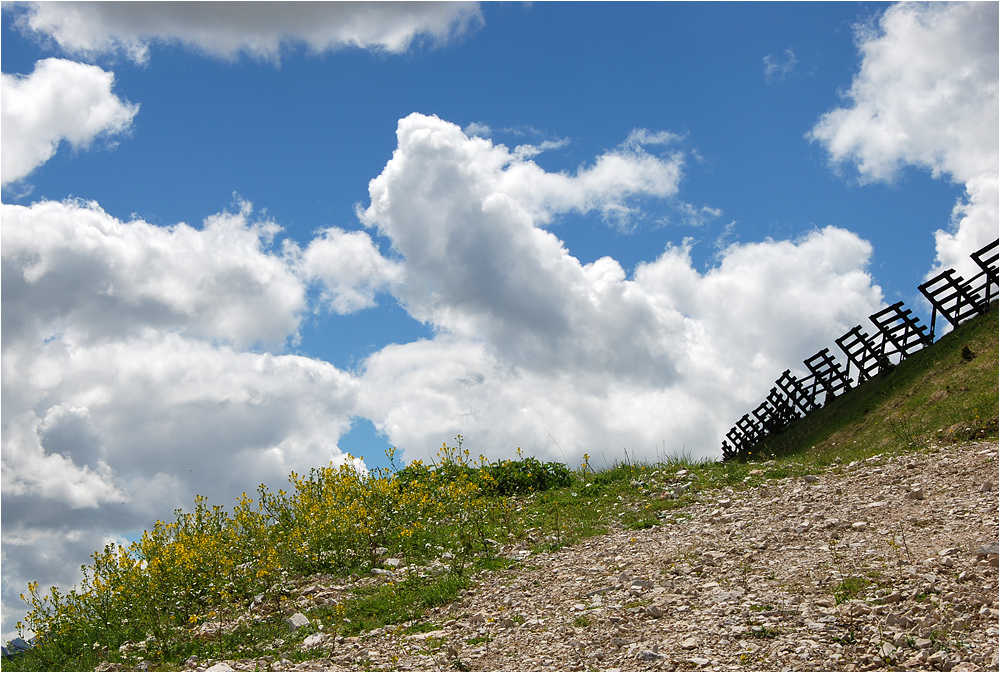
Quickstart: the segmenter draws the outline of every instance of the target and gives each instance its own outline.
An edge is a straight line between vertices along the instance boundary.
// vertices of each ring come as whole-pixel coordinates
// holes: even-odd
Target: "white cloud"
[[[4,185],[21,179],[53,156],[63,139],[79,149],[88,148],[96,138],[105,138],[128,131],[139,108],[120,99],[112,93],[114,74],[95,66],[52,58],[37,62],[31,76],[0,74],[0,93],[3,103],[0,113],[0,143],[2,147],[2,181]]]
[[[478,122],[472,122],[463,129],[463,132],[470,137],[477,136],[489,139],[493,132],[492,128],[487,124]]]
[[[3,496],[31,496],[61,502],[72,509],[100,507],[104,503],[142,501],[146,494],[129,487],[134,478],[152,479],[161,473],[178,480],[178,502],[189,502],[195,493],[205,493],[229,502],[237,494],[261,482],[281,483],[289,471],[341,459],[336,440],[348,428],[355,390],[354,379],[327,363],[299,356],[243,352],[175,334],[150,329],[134,337],[90,343],[76,340],[72,331],[40,343],[26,340],[4,345],[4,397]]]
[[[90,340],[133,334],[147,327],[180,331],[196,337],[223,341],[244,348],[259,343],[273,348],[295,334],[306,297],[302,283],[283,256],[269,251],[271,240],[281,228],[271,222],[250,222],[251,206],[245,202],[238,213],[223,213],[207,218],[201,230],[182,224],[162,228],[142,221],[122,222],[106,214],[96,203],[58,202],[45,201],[28,207],[3,204],[3,275],[5,287],[4,328],[11,335],[30,323],[32,329],[51,329],[55,335],[66,325],[82,338]]]
[[[926,275],[932,276],[947,268],[956,268],[963,277],[969,279],[981,271],[968,255],[997,238],[1000,219],[1000,180],[997,173],[984,172],[967,180],[965,184],[966,191],[965,198],[960,200],[953,209],[949,230],[938,230],[934,233],[937,252],[936,266]]]
[[[646,145],[667,145],[679,142],[682,138],[676,134],[666,131],[654,132],[643,128],[638,129],[634,129],[629,135],[624,144],[625,146],[634,148]]]
[[[680,201],[674,206],[677,213],[676,217],[667,216],[658,221],[660,224],[680,224],[697,227],[705,225],[706,223],[719,217],[723,214],[723,210],[707,205],[698,207],[686,202]]]
[[[390,231],[396,219],[392,213],[380,213],[382,184],[400,174],[421,183],[428,192],[417,201],[421,206],[420,217],[434,218],[437,214],[425,212],[422,207],[447,190],[454,171],[471,171],[470,177],[476,184],[471,202],[456,206],[480,209],[486,196],[491,196],[489,208],[513,207],[533,221],[548,222],[554,213],[573,211],[584,213],[596,210],[611,219],[627,218],[633,210],[629,199],[640,196],[668,197],[676,194],[682,173],[683,156],[677,151],[665,159],[648,154],[639,146],[618,148],[599,156],[591,167],[581,167],[574,175],[547,172],[526,158],[529,153],[513,154],[504,146],[479,137],[469,138],[454,124],[415,113],[401,120],[397,129],[398,149],[383,173],[372,182],[373,206],[360,216],[370,224],[378,214],[380,230]],[[425,175],[411,173],[408,169],[412,162],[418,162],[431,172]],[[458,222],[444,217],[441,222],[452,221],[454,227]],[[443,215],[461,215],[457,211]]]
[[[548,150],[559,149],[569,144],[569,139],[560,139],[558,140],[547,140],[537,144],[522,144],[515,147],[513,154],[516,159],[521,160],[530,159]],[[466,135],[479,135],[477,134],[469,134],[466,130]]]
[[[172,2],[158,3],[136,2],[31,2],[20,5],[25,9],[17,21],[21,27],[53,40],[69,54],[86,57],[122,52],[136,62],[143,63],[149,59],[149,46],[152,42],[175,43],[218,57],[233,58],[240,54],[277,61],[283,49],[303,44],[311,51],[318,53],[352,47],[395,53],[405,52],[415,41],[427,40],[435,44],[445,43],[481,26],[484,20],[477,3],[462,2],[450,3],[423,2],[403,3],[359,2],[340,3],[320,2]]]
[[[966,255],[997,236],[998,132],[1000,125],[1000,105],[998,101],[998,7],[996,3],[893,4],[876,23],[859,28],[858,39],[862,63],[846,96],[849,105],[824,113],[808,137],[824,144],[835,163],[849,162],[857,167],[861,181],[892,181],[906,164],[928,169],[935,176],[966,184],[966,197],[956,205],[950,232],[937,231],[937,268],[957,267],[964,276],[974,272],[975,266]]]
[[[319,281],[324,287],[320,300],[335,312],[344,314],[375,306],[375,294],[388,287],[397,280],[401,272],[399,265],[383,257],[367,233],[359,231],[349,232],[333,227],[323,231],[310,242],[303,255],[303,270],[308,278]]]
[[[392,240],[393,249],[405,258],[398,293],[415,317],[463,334],[486,337],[491,330],[500,330],[487,338],[506,344],[523,359],[552,358],[550,345],[537,342],[531,332],[537,327],[547,338],[574,338],[569,327],[583,314],[600,312],[600,296],[578,301],[569,295],[571,287],[590,285],[592,277],[623,274],[613,259],[602,260],[584,268],[566,254],[558,238],[535,225],[548,222],[555,213],[572,210],[629,213],[629,198],[642,195],[667,196],[676,192],[681,172],[681,157],[663,160],[641,152],[616,151],[600,156],[592,167],[581,168],[575,175],[546,172],[533,162],[517,158],[505,147],[480,138],[467,138],[458,126],[430,117],[414,114],[400,121],[398,131],[399,147],[381,175],[370,183],[371,206],[358,216]],[[591,345],[594,358],[614,357],[599,344]],[[496,316],[508,316],[508,320],[492,320]]]
[[[782,79],[793,72],[798,62],[793,50],[789,48],[784,50],[784,57],[774,57],[770,55],[766,55],[763,59],[765,81],[770,84],[773,79]]]
[[[434,117],[412,115],[399,122],[397,149],[381,175],[370,183],[371,205],[359,215],[386,236],[402,259],[400,282],[392,288],[411,314],[437,328],[435,339],[387,347],[366,360],[358,408],[410,456],[463,433],[473,449],[497,457],[520,447],[547,458],[575,462],[586,452],[596,456],[625,447],[651,459],[660,448],[716,456],[724,431],[768,389],[783,368],[796,365],[878,308],[882,294],[866,271],[872,247],[850,232],[828,227],[798,240],[732,246],[722,253],[718,266],[702,275],[693,269],[688,247],[669,247],[659,259],[639,266],[631,277],[610,257],[582,265],[544,225],[558,214],[572,210],[604,210],[609,203],[629,209],[629,198],[673,196],[681,175],[682,156],[663,158],[618,149],[572,175],[549,173],[487,140],[466,137],[459,128]],[[598,167],[610,157],[622,168],[611,177]]]

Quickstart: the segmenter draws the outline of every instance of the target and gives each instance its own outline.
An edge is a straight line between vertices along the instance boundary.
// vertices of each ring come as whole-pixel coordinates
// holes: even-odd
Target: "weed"
[[[932,628],[927,636],[931,641],[933,649],[946,649],[947,641],[947,633],[943,630],[939,628]]]
[[[849,576],[840,581],[833,591],[837,605],[857,597],[860,594],[871,584],[870,580],[864,577],[854,576]]]
[[[404,633],[410,635],[434,631],[440,628],[438,625],[433,622],[418,622],[411,625],[405,629]]]
[[[632,530],[639,530],[651,528],[660,525],[660,521],[657,519],[644,518],[637,521],[634,521],[627,524],[626,528]]]
[[[900,533],[904,548],[906,552],[908,558],[911,565],[914,563],[912,554],[911,553],[906,542],[905,531],[902,522],[900,522]]]
[[[774,627],[770,627],[766,625],[761,625],[755,622],[751,621],[747,623],[751,627],[749,632],[745,633],[750,637],[764,639],[775,639],[779,634],[779,630]]]

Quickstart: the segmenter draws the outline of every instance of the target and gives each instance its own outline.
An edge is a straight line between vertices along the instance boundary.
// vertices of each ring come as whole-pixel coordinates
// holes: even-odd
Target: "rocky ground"
[[[996,442],[951,446],[837,466],[816,477],[774,480],[744,492],[718,492],[681,511],[691,518],[645,530],[612,532],[553,553],[531,555],[526,548],[505,548],[504,553],[524,560],[509,570],[485,575],[455,603],[430,611],[424,618],[434,629],[407,636],[401,624],[351,639],[315,632],[304,644],[325,656],[296,664],[282,659],[190,661],[186,670],[847,670],[998,670],[998,448]],[[346,587],[326,585],[321,577],[297,585],[300,598],[291,611],[336,598]],[[690,477],[681,471],[672,477],[680,485]]]

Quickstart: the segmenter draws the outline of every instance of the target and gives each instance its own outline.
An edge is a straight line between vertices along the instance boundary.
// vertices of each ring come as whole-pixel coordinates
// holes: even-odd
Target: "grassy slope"
[[[891,371],[885,373],[832,401],[825,407],[791,424],[785,431],[762,442],[753,451],[754,457],[789,457],[819,465],[827,464],[836,457],[852,459],[885,451],[903,450],[941,443],[996,436],[998,407],[998,310],[994,301],[988,314],[965,324],[941,339],[932,346],[910,356]]]

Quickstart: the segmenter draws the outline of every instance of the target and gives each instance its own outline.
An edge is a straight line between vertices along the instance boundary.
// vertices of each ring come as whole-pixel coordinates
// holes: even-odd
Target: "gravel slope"
[[[317,633],[310,642],[327,656],[297,664],[278,659],[190,663],[192,670],[293,670],[678,670],[998,670],[998,448],[994,442],[951,446],[837,466],[816,477],[768,481],[764,486],[737,493],[718,493],[687,508],[690,520],[639,531],[622,531],[599,536],[554,553],[525,556],[523,547],[503,551],[525,562],[506,571],[486,575],[456,603],[431,611],[425,618],[441,627],[429,633],[405,636],[402,626],[380,629],[359,638],[331,638]],[[325,594],[322,577],[299,585],[301,611]],[[327,599],[338,592],[326,587]]]

